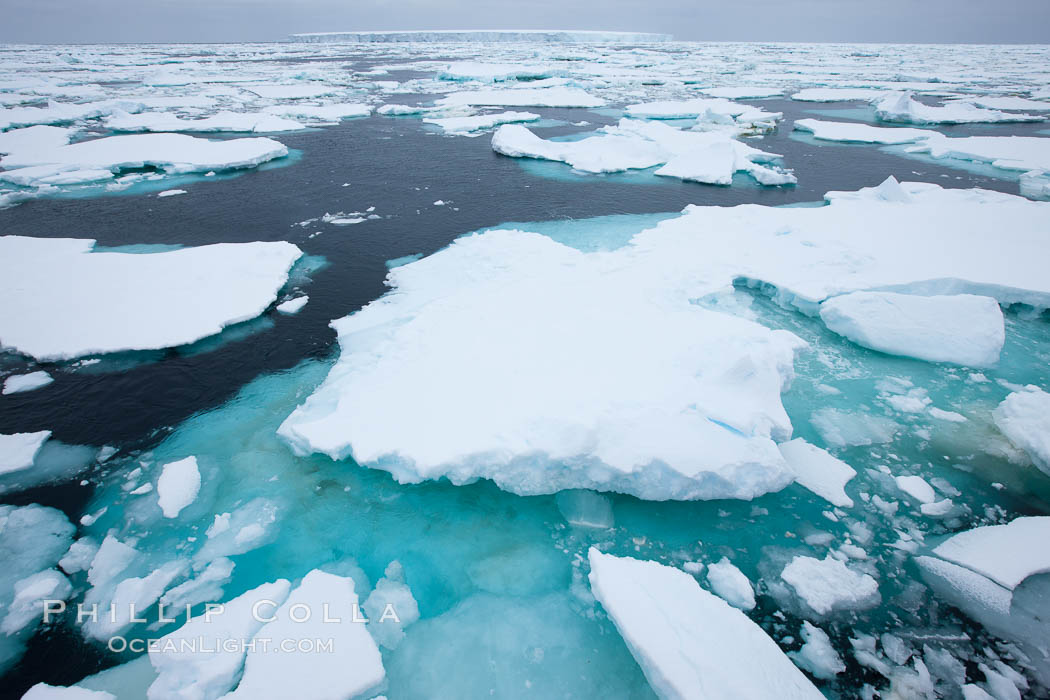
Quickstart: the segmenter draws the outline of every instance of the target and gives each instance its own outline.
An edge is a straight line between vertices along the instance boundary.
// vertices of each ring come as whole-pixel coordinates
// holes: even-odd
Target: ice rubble
[[[301,250],[287,242],[209,245],[151,254],[91,252],[94,240],[0,236],[0,289],[4,300],[0,307],[0,346],[41,359],[56,360],[106,352],[165,348],[189,343],[219,332],[226,326],[256,317],[275,300]]]
[[[944,362],[973,367],[989,367],[997,364],[1005,339],[1003,314],[997,301],[989,297],[967,294],[923,296],[885,292],[853,292],[828,299],[821,304],[820,316],[829,329],[860,345],[889,354],[907,356],[934,362]]]
[[[36,149],[15,152],[0,159],[0,180],[23,186],[104,180],[109,179],[122,169],[153,167],[168,173],[178,174],[253,167],[288,154],[287,147],[269,138],[247,138],[213,141],[182,134],[142,134],[106,137],[47,149]]]
[[[104,125],[113,131],[134,132],[243,132],[268,133],[300,130],[306,128],[303,124],[267,113],[236,113],[222,110],[216,114],[198,119],[185,119],[171,113],[159,112],[145,112],[134,114],[118,112],[104,120]]]
[[[820,617],[842,610],[863,610],[877,606],[881,601],[877,581],[868,574],[855,571],[829,554],[822,560],[807,556],[795,556],[782,571],[781,578],[791,587],[808,609]]]
[[[966,102],[949,102],[941,106],[930,106],[917,101],[910,92],[887,93],[874,102],[876,114],[882,121],[921,124],[945,124],[1044,121],[1045,117],[1033,115],[1012,113],[980,108]]]
[[[31,467],[38,453],[44,444],[51,436],[51,431],[46,430],[30,433],[0,434],[0,475],[20,471]]]
[[[106,101],[75,104],[55,102],[49,102],[48,107],[24,107],[0,108],[0,131],[16,127],[26,127],[36,125],[49,125],[73,123],[83,120],[96,118],[112,114],[119,111],[130,112],[140,111],[144,106],[139,102],[124,100],[110,100]]]
[[[817,699],[823,696],[762,629],[743,614],[719,598],[703,590],[692,576],[677,569],[652,562],[606,555],[591,547],[589,553],[591,589],[617,627],[653,689],[662,698],[745,698],[776,697]]]
[[[326,381],[283,423],[279,434],[299,453],[318,452],[388,471],[403,483],[447,477],[457,484],[488,477],[507,490],[526,495],[575,488],[620,491],[651,499],[751,497],[782,487],[797,477],[771,440],[789,440],[791,428],[779,403],[779,390],[790,376],[797,338],[688,302],[729,288],[739,280],[773,285],[781,302],[815,314],[825,297],[861,289],[896,287],[915,292],[982,292],[1003,302],[1050,306],[1044,247],[1050,205],[982,190],[952,190],[891,180],[877,188],[828,195],[828,206],[818,208],[696,207],[636,235],[629,245],[611,252],[583,253],[539,235],[516,231],[493,231],[461,238],[444,251],[390,270],[391,293],[334,324],[343,352]],[[831,445],[870,444],[890,440],[900,425],[876,415],[828,416],[824,430],[816,413],[812,422]],[[951,231],[952,256],[944,255],[944,231]],[[821,483],[828,497],[842,499],[841,492]],[[617,367],[640,368],[627,378]],[[465,353],[462,338],[470,335],[470,351]],[[642,434],[662,437],[638,441]]]
[[[493,134],[492,147],[496,152],[513,157],[526,157],[565,162],[577,170],[596,173],[620,172],[630,169],[643,169],[662,165],[654,174],[711,184],[730,185],[735,172],[747,172],[764,185],[778,185],[795,183],[794,176],[771,165],[779,156],[755,149],[733,138],[731,134],[719,131],[698,132],[681,130],[664,124],[623,118],[617,125],[604,127],[594,135],[577,141],[554,141],[541,139],[525,127],[518,125],[503,125]]]
[[[540,119],[540,115],[528,112],[517,112],[510,111],[494,114],[473,116],[437,117],[424,118],[424,122],[441,127],[446,134],[476,134],[482,131],[504,124],[535,121]]]
[[[245,659],[243,675],[235,691],[225,696],[230,700],[281,700],[304,695],[317,700],[347,700],[379,685],[385,676],[381,655],[358,612],[358,600],[353,579],[315,570],[306,575],[301,583],[273,613],[274,620],[266,623],[257,633],[258,637],[276,640],[308,642],[332,638],[332,653],[324,653],[304,647],[296,648],[293,653],[274,654],[261,648],[249,650]],[[339,619],[339,624],[325,621]]]
[[[779,445],[780,451],[799,484],[834,505],[841,507],[853,507],[853,501],[845,492],[844,487],[856,475],[856,471],[847,464],[836,458],[824,450],[809,443],[800,438]]]
[[[995,410],[993,415],[996,426],[1013,444],[1024,451],[1041,471],[1050,475],[1050,394],[1034,386],[1030,385],[1023,390],[1011,393]]]
[[[11,375],[4,380],[1,394],[6,395],[31,391],[49,384],[55,380],[47,371],[39,370],[21,375]]]
[[[551,87],[549,88],[514,88],[500,89],[490,88],[473,91],[456,92],[447,95],[436,102],[437,107],[446,108],[464,106],[543,107],[570,107],[591,108],[605,106],[605,100],[591,95],[578,88],[568,87]]]

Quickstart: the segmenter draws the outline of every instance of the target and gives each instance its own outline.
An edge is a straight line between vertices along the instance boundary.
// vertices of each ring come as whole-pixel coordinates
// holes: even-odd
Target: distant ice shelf
[[[422,31],[401,30],[395,31],[325,32],[291,34],[290,41],[304,43],[343,43],[468,42],[497,42],[501,43],[516,42],[556,43],[606,43],[629,44],[660,43],[672,41],[672,35],[655,33],[576,30],[444,30]]]

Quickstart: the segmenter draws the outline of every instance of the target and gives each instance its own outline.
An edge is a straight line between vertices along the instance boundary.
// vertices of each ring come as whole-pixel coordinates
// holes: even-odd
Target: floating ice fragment
[[[309,296],[303,295],[288,300],[276,306],[278,312],[291,315],[297,313],[306,305],[309,300]]]
[[[820,628],[804,620],[801,632],[804,643],[800,650],[788,654],[795,662],[799,666],[819,679],[830,680],[844,671],[846,667],[838,653],[834,648],[827,633]]]
[[[163,190],[157,194],[157,198],[164,198],[184,194],[188,191],[180,189]]]
[[[201,477],[195,457],[191,456],[178,461],[165,464],[157,483],[158,504],[166,518],[174,518],[195,500],[200,490],[201,484]]]
[[[1011,393],[995,410],[993,414],[994,420],[1000,431],[1017,447],[1025,451],[1035,465],[1046,474],[1050,475],[1050,394],[1034,386],[1028,386],[1024,390]]]
[[[29,433],[0,434],[0,474],[4,474],[16,472],[26,469],[32,466],[37,455],[44,444],[51,436],[51,431],[46,430]]]
[[[845,492],[844,487],[856,474],[856,470],[822,449],[798,438],[778,446],[789,467],[794,473],[799,484],[836,506],[843,507],[853,507],[853,501]]]
[[[48,385],[53,381],[53,377],[45,371],[41,370],[21,375],[13,375],[6,378],[3,384],[2,394],[5,395],[30,391]]]
[[[935,491],[926,480],[919,476],[911,475],[906,476],[899,476],[893,477],[898,488],[916,500],[921,504],[932,504],[937,498]]]
[[[962,532],[953,536],[934,548],[933,553],[942,558],[965,567],[990,579],[1010,590],[1014,590],[1025,579],[1036,574],[1050,572],[1050,548],[1044,546],[1050,536],[1050,516],[1018,517],[1006,525],[985,526]]]
[[[791,586],[808,608],[820,616],[843,610],[864,610],[877,606],[881,601],[877,582],[869,575],[856,572],[829,554],[824,560],[806,556],[796,556],[783,570],[781,578]]]
[[[732,606],[741,610],[752,610],[756,604],[754,590],[750,581],[744,574],[725,557],[718,562],[710,564],[707,568],[707,579],[712,591]]]
[[[924,124],[951,124],[970,123],[1043,121],[1045,117],[982,109],[968,103],[951,102],[939,107],[926,105],[914,99],[912,93],[907,92],[887,93],[875,103],[876,116],[885,121]]]
[[[443,108],[459,106],[554,107],[584,107],[589,108],[605,106],[605,100],[588,94],[579,88],[565,87],[550,87],[552,88],[485,89],[474,91],[452,93],[437,101],[436,105]]]

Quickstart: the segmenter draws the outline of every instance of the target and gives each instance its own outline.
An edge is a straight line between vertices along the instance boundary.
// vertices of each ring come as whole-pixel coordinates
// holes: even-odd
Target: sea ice
[[[165,198],[179,195],[188,193],[186,190],[179,189],[163,190],[157,194],[157,198]]]
[[[317,700],[348,700],[380,684],[385,676],[381,655],[360,616],[354,580],[313,569],[272,614],[274,618],[257,631],[256,637],[270,639],[276,643],[332,639],[332,653],[321,653],[300,645],[291,652],[274,655],[261,648],[249,649],[244,664],[244,673],[235,691],[225,696],[230,700],[277,700],[305,696]],[[339,618],[339,623],[325,622]]]
[[[283,117],[302,119],[312,122],[329,123],[335,123],[345,119],[364,117],[370,116],[372,109],[371,105],[359,103],[340,103],[320,105],[308,105],[292,103],[272,106],[265,108],[265,112]]]
[[[384,577],[378,580],[374,589],[361,606],[368,620],[368,630],[377,644],[387,649],[395,650],[404,637],[404,629],[419,619],[418,605],[404,579],[403,569],[398,562],[392,562],[385,570]]]
[[[927,139],[907,148],[908,152],[925,153],[936,159],[946,159],[965,160],[989,164],[997,168],[1012,171],[1050,171],[1050,138],[1031,136],[973,136],[952,138],[943,136]]]
[[[829,554],[824,560],[806,556],[796,556],[783,570],[781,578],[788,583],[810,610],[821,616],[844,610],[864,610],[877,606],[881,601],[877,582],[868,574],[856,572]]]
[[[742,132],[753,131],[771,131],[782,117],[782,113],[771,113],[758,108],[722,98],[712,97],[678,101],[666,101],[628,105],[623,112],[629,117],[640,119],[698,119],[697,130],[705,130],[721,126],[731,126]]]
[[[793,124],[793,129],[811,133],[814,138],[821,140],[862,143],[895,144],[912,143],[932,137],[940,136],[939,132],[930,130],[905,127],[878,127],[863,123],[822,121],[815,119],[808,118],[797,120]]]
[[[24,151],[32,152],[36,151],[56,148],[68,144],[71,137],[77,130],[73,128],[38,125],[4,132],[0,132],[0,154],[9,154]]]
[[[579,88],[567,87],[554,87],[550,88],[511,88],[501,89],[489,88],[478,90],[451,93],[436,102],[437,106],[444,108],[460,106],[548,107],[572,107],[591,108],[605,106],[605,100],[588,94]]]
[[[907,476],[899,476],[893,477],[898,488],[913,498],[921,504],[931,504],[937,500],[937,495],[932,486],[926,480],[919,476],[911,475]]]
[[[863,346],[889,354],[907,356],[934,362],[945,362],[974,367],[988,367],[996,365],[1005,339],[1004,319],[998,302],[993,298],[968,294],[924,296],[886,292],[853,292],[828,299],[821,304],[820,316],[829,329]]]
[[[820,435],[824,442],[833,447],[846,447],[886,443],[892,441],[900,426],[891,419],[862,412],[849,412],[830,407],[816,410],[810,417],[810,422]]]
[[[729,87],[702,88],[701,92],[709,96],[732,99],[756,99],[780,96],[784,94],[784,88],[770,87],[762,87],[733,86]]]
[[[45,430],[30,433],[0,434],[0,474],[4,474],[22,471],[32,466],[41,448],[51,435],[51,431]]]
[[[845,492],[844,487],[857,473],[852,467],[819,448],[800,438],[779,445],[780,451],[799,484],[836,506],[843,507],[853,507],[853,501]]]
[[[157,483],[158,504],[166,518],[176,518],[181,511],[195,500],[201,488],[201,477],[195,457],[191,456],[175,462],[165,464]]]
[[[1028,386],[1024,390],[1011,393],[996,409],[993,414],[994,421],[1000,430],[1013,444],[1027,453],[1037,467],[1050,476],[1050,394],[1034,386]]]
[[[820,699],[824,697],[793,664],[764,631],[741,612],[714,595],[703,590],[692,576],[680,570],[653,562],[607,555],[592,547],[589,552],[591,589],[614,623],[641,667],[654,691],[662,698],[758,698],[771,697]]]
[[[102,691],[95,691],[75,686],[53,686],[43,683],[38,683],[23,695],[21,700],[117,700],[116,696],[110,693]]]
[[[210,245],[149,254],[90,252],[95,242],[87,239],[35,238],[0,236],[0,288],[4,301],[0,306],[0,345],[40,359],[56,360],[124,350],[155,349],[187,344],[221,331],[224,326],[254,318],[269,306],[287,280],[289,270],[302,253],[296,246],[285,242]]]
[[[846,668],[840,656],[833,646],[826,632],[808,621],[804,620],[801,632],[804,642],[803,646],[798,651],[788,653],[798,666],[812,674],[816,679],[831,680],[837,675],[843,672]]]
[[[536,121],[540,119],[540,115],[528,112],[517,112],[510,111],[501,113],[485,115],[433,118],[426,118],[422,121],[441,127],[447,134],[475,134],[502,124]]]
[[[886,94],[886,90],[867,88],[844,88],[824,87],[822,88],[805,88],[791,95],[791,99],[798,101],[813,102],[860,101],[870,101],[881,97]]]
[[[171,174],[192,173],[252,167],[288,154],[287,147],[274,140],[262,137],[212,141],[183,134],[162,134],[112,136],[44,149],[15,152],[0,159],[0,180],[26,186],[41,183],[55,184],[52,178],[74,176],[98,180],[101,172],[110,172],[110,177],[124,169],[151,167]]]
[[[6,395],[30,391],[40,388],[49,384],[54,381],[52,376],[46,371],[41,370],[21,375],[13,375],[6,378],[3,384],[2,394]]]
[[[720,561],[710,564],[707,568],[707,580],[713,592],[732,606],[741,610],[752,610],[756,604],[754,590],[750,581],[744,574],[724,556]]]
[[[267,113],[239,113],[224,111],[201,119],[184,119],[170,113],[160,112],[144,112],[136,114],[117,113],[107,118],[104,122],[105,126],[113,131],[134,132],[226,132],[265,133],[301,130],[305,128],[304,124]]]
[[[275,308],[280,313],[292,315],[297,313],[308,303],[309,299],[308,295],[303,295],[288,300],[277,305]]]
[[[1044,546],[1050,536],[1050,516],[1029,516],[1017,518],[1005,525],[984,526],[962,532],[951,537],[933,549],[933,553],[941,558],[965,567],[988,578],[1011,591],[1015,589],[1027,578],[1037,574],[1050,572],[1050,548]]]
[[[875,102],[876,115],[883,121],[922,124],[950,124],[973,123],[1043,121],[1045,117],[983,109],[965,102],[949,102],[939,107],[926,105],[914,99],[912,93],[906,92],[887,93]]]

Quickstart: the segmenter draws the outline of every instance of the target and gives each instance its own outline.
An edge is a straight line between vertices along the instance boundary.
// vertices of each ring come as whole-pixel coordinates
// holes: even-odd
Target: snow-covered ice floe
[[[37,455],[40,450],[51,435],[51,431],[46,430],[30,433],[0,434],[0,475],[23,470],[32,466]]]
[[[834,505],[841,507],[853,507],[853,500],[845,493],[844,486],[857,475],[854,469],[826,451],[807,442],[800,438],[796,438],[779,446],[781,452],[799,484]]]
[[[1023,450],[1031,459],[1035,466],[1050,476],[1050,394],[1034,386],[1028,386],[1022,390],[1011,393],[996,409],[993,415],[996,426],[1014,445]]]
[[[543,140],[521,125],[503,125],[493,134],[492,147],[496,152],[513,157],[524,157],[564,162],[581,172],[606,173],[662,166],[654,171],[657,175],[710,184],[731,185],[734,173],[746,172],[763,185],[793,184],[796,180],[792,174],[773,165],[780,156],[761,151],[736,140],[732,134],[720,131],[685,131],[665,124],[624,118],[618,125],[603,127],[595,135],[576,141]]]
[[[129,350],[158,349],[186,344],[220,332],[224,327],[259,316],[276,298],[295,262],[302,254],[298,247],[287,242],[219,244],[148,254],[92,252],[95,241],[88,239],[36,238],[8,236],[0,238],[0,346],[40,359],[66,360],[81,356]]]
[[[975,367],[988,367],[997,364],[1005,339],[1004,319],[998,302],[993,298],[968,294],[924,296],[886,292],[854,292],[829,299],[821,304],[820,316],[829,329],[863,346],[890,354],[913,357],[934,362],[945,362]]]
[[[941,106],[931,106],[915,100],[913,94],[908,92],[885,94],[874,103],[876,114],[882,121],[921,124],[952,124],[975,123],[1018,122],[1045,121],[1045,117],[1041,116],[998,111],[981,108],[967,102],[949,102]]]
[[[170,174],[199,173],[230,169],[249,168],[289,154],[284,144],[267,138],[247,138],[213,141],[182,134],[142,134],[107,137],[49,148],[18,150],[0,159],[0,180],[23,186],[66,184],[110,180],[122,170],[152,167]]]
[[[677,101],[664,101],[629,105],[623,110],[626,116],[637,119],[697,119],[696,130],[712,130],[721,127],[728,127],[740,133],[767,132],[773,129],[784,114],[777,112],[768,112],[760,108],[746,105],[725,98],[711,97]]]
[[[981,293],[1004,303],[1022,302],[1050,308],[1050,281],[1045,274],[1049,204],[983,190],[956,190],[891,180],[876,188],[827,194],[828,205],[820,208],[694,207],[635,236],[628,245],[610,252],[584,253],[532,232],[498,230],[461,238],[440,253],[392,269],[387,280],[394,291],[334,324],[343,352],[325,382],[284,422],[279,434],[299,453],[319,452],[390,472],[403,483],[446,477],[458,484],[484,477],[515,493],[530,494],[577,488],[626,492],[648,499],[749,498],[781,488],[796,479],[830,499],[845,502],[841,490],[794,471],[774,443],[789,440],[792,432],[778,395],[792,376],[793,357],[803,344],[797,337],[691,302],[732,288],[733,283],[768,285],[783,304],[815,315],[826,298],[863,289],[893,288],[912,293]],[[889,440],[899,425],[873,416],[887,437],[872,437],[869,423],[841,444],[867,444]],[[946,230],[953,255],[944,255]],[[616,368],[635,367],[629,377]]]
[[[292,131],[304,129],[304,124],[268,113],[237,113],[224,111],[208,117],[197,119],[186,119],[170,113],[156,112],[144,112],[135,114],[117,113],[104,120],[104,125],[113,131],[134,132],[249,132],[262,133]]]
[[[605,99],[593,96],[578,88],[568,87],[551,87],[549,88],[510,88],[506,89],[488,88],[477,90],[451,93],[436,102],[436,106],[443,108],[470,106],[535,107],[568,107],[591,108],[605,106]]]
[[[656,694],[662,698],[763,698],[770,697],[819,699],[824,697],[766,633],[743,613],[700,587],[694,578],[683,571],[654,562],[604,554],[592,547],[589,552],[591,590],[616,626]]]
[[[1028,667],[1044,684],[1050,682],[1050,651],[1047,647],[1046,601],[1050,591],[1050,549],[1045,545],[1050,535],[1050,516],[1018,517],[1007,524],[978,527],[950,537],[915,559],[924,579],[939,597],[960,608],[994,634],[1015,642],[1031,661]]]
[[[871,575],[856,571],[829,554],[822,560],[806,556],[795,556],[782,571],[781,578],[789,585],[804,604],[804,611],[820,617],[836,612],[864,610],[877,606],[881,601],[877,582]]]
[[[798,120],[793,123],[793,129],[811,133],[815,139],[844,142],[887,144],[895,144],[912,143],[929,138],[939,137],[939,133],[931,130],[903,127],[890,128],[852,122],[833,122],[807,118]]]
[[[806,88],[792,94],[790,98],[797,101],[812,102],[861,101],[870,101],[884,96],[887,91],[873,88],[846,88],[825,87],[821,88]]]
[[[480,135],[481,132],[503,124],[535,121],[540,119],[540,115],[534,113],[509,111],[500,113],[474,116],[438,117],[424,118],[424,122],[438,126],[443,129],[445,133],[454,134]]]

